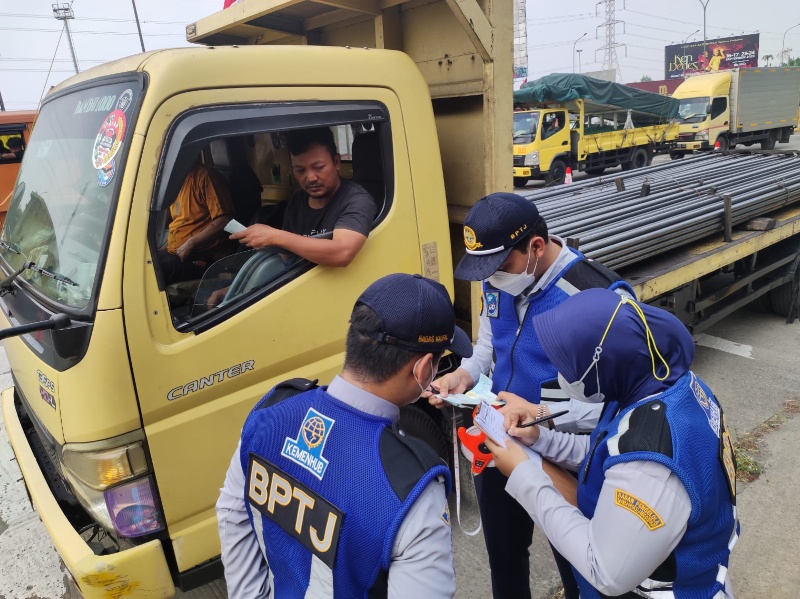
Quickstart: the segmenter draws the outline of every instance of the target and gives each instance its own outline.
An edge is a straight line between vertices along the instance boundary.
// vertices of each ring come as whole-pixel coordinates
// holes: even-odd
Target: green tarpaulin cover
[[[653,93],[627,86],[582,75],[554,73],[524,84],[520,90],[514,92],[514,104],[532,104],[548,102],[567,102],[582,98],[585,102],[587,111],[600,110],[611,108],[631,110],[667,119],[676,118],[678,114],[679,101],[671,97]]]

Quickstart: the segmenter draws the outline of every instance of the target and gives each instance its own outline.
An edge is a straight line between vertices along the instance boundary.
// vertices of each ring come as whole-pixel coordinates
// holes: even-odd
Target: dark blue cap
[[[462,357],[472,356],[472,344],[465,332],[455,325],[455,317],[452,304],[446,288],[437,282],[419,275],[402,274],[398,273],[385,276],[370,285],[357,300],[356,305],[363,304],[369,307],[382,319],[382,331],[371,333],[361,332],[383,343],[392,344],[413,351],[424,353],[448,350]]]
[[[479,281],[487,279],[498,270],[516,243],[526,235],[540,222],[542,218],[533,202],[515,194],[498,192],[480,199],[470,210],[464,222],[464,241],[466,248],[466,254],[461,260],[453,273],[456,278],[466,280]]]

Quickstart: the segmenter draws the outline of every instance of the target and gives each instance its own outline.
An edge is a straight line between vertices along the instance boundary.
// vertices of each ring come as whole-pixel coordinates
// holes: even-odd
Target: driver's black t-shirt
[[[308,194],[301,190],[295,193],[288,203],[281,228],[285,231],[305,236],[318,235],[338,229],[348,229],[368,236],[377,211],[377,206],[371,195],[362,186],[343,178],[339,188],[329,203],[322,209],[311,208],[308,204]]]

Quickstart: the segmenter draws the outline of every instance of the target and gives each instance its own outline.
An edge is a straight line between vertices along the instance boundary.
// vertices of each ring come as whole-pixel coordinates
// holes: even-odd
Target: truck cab
[[[530,179],[539,178],[544,173],[549,173],[554,159],[558,156],[571,152],[570,141],[570,121],[568,111],[563,108],[547,108],[543,109],[519,111],[514,112],[514,133],[513,137],[514,167],[514,186],[524,186]],[[559,174],[563,179],[563,166]]]
[[[721,72],[688,78],[676,89],[673,97],[679,100],[679,138],[673,153],[679,155],[688,151],[713,149],[718,139],[725,139],[730,126],[730,113],[729,98],[731,83],[731,72]]]

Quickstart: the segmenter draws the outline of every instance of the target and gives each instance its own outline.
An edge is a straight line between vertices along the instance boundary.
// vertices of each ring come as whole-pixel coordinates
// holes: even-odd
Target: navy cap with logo
[[[478,281],[487,279],[497,271],[508,255],[515,244],[532,230],[542,219],[534,203],[518,195],[510,193],[497,192],[480,199],[470,210],[464,222],[464,241],[466,248],[466,255],[461,259],[454,272],[454,276],[459,279]]]
[[[402,274],[398,273],[385,276],[370,285],[357,300],[356,305],[363,304],[369,307],[381,318],[383,329],[379,332],[363,333],[381,342],[424,353],[448,350],[462,357],[469,357],[472,353],[472,344],[466,333],[456,326],[452,303],[445,287],[437,282],[419,275]]]

